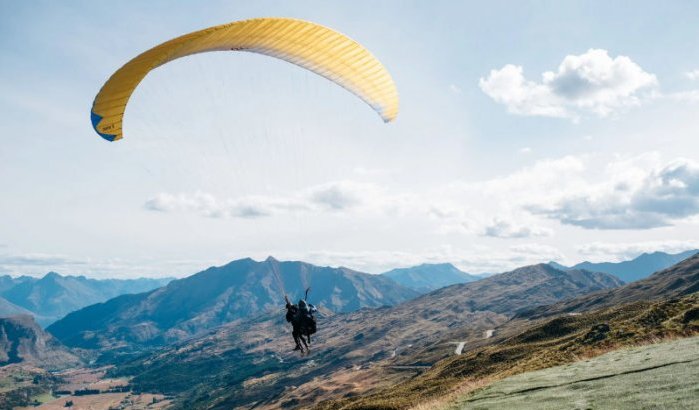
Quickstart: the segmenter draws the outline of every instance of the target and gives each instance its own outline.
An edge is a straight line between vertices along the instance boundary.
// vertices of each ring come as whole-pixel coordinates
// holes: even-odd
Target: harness
[[[285,294],[285,299],[287,303],[286,321],[292,324],[295,330],[297,330],[304,335],[311,335],[316,333],[317,329],[317,325],[314,313],[318,311],[314,305],[306,302],[307,296],[310,288],[307,288],[306,290],[304,299],[299,300],[298,304],[291,304],[287,296]]]

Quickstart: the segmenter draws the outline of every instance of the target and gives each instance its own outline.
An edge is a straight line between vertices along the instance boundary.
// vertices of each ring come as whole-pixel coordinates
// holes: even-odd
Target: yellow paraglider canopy
[[[394,120],[398,113],[399,102],[396,87],[388,71],[372,54],[358,43],[340,33],[320,25],[305,21],[287,18],[257,18],[216,26],[184,35],[161,44],[137,56],[114,73],[104,85],[94,100],[91,115],[92,124],[97,133],[109,141],[122,139],[122,119],[129,99],[136,87],[151,70],[176,59],[197,53],[228,50],[253,52],[279,58],[312,71],[342,86],[356,95],[368,104],[387,122]]]

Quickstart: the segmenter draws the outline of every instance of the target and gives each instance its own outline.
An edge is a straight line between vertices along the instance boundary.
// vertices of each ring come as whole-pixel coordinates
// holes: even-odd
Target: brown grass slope
[[[695,293],[699,282],[699,255],[657,273],[646,279],[612,290],[599,292],[552,305],[523,312],[496,330],[497,336],[471,345],[463,355],[450,357],[438,362],[428,371],[404,383],[382,389],[374,394],[326,402],[319,405],[318,409],[401,409],[451,394],[456,390],[484,384],[514,374],[571,362],[623,346],[647,343],[670,337],[683,337],[699,333],[699,295]]]
[[[453,356],[439,362],[428,371],[405,383],[385,389],[373,395],[327,402],[317,405],[318,409],[346,410],[351,409],[403,409],[453,393],[461,386],[480,386],[483,379],[490,382],[515,374],[573,362],[624,346],[638,345],[675,337],[684,337],[699,334],[699,295],[695,294],[683,298],[652,302],[638,302],[572,316],[563,316],[539,322],[528,327],[518,322],[520,333],[495,344],[475,349],[461,356]]]

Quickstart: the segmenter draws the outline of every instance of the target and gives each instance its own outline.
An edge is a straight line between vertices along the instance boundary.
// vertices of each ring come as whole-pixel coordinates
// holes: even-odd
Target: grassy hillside
[[[465,355],[451,357],[437,363],[427,372],[407,382],[370,395],[323,403],[317,407],[323,409],[404,409],[416,404],[452,394],[458,389],[470,385],[476,387],[486,381],[495,380],[516,374],[574,362],[585,357],[591,357],[621,347],[649,343],[671,337],[684,337],[699,334],[699,295],[695,294],[679,299],[673,299],[656,302],[639,302],[587,313],[562,316],[535,322],[516,320],[507,324],[499,337],[492,338],[490,344],[469,351]]]
[[[0,409],[13,409],[19,406],[27,406],[36,404],[49,396],[51,391],[55,389],[61,381],[59,377],[45,370],[31,366],[14,366],[0,366]]]
[[[699,336],[640,347],[617,350],[588,360],[538,371],[528,372],[499,381],[475,393],[459,399],[449,406],[434,406],[450,410],[508,408],[539,410],[567,408],[608,408],[633,410],[643,408],[686,409],[699,407]]]

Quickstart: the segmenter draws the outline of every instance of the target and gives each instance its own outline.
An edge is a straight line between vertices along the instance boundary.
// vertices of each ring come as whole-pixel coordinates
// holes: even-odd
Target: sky
[[[299,260],[375,273],[421,263],[450,262],[469,273],[498,272],[537,262],[623,261],[648,251],[676,252],[699,247],[699,31],[697,2],[513,1],[468,2],[368,1],[178,1],[0,1],[0,274],[40,275],[50,270],[96,277],[183,276],[242,257]],[[111,144],[95,134],[88,119],[92,100],[108,77],[131,58],[168,39],[211,26],[248,18],[271,16],[295,17],[328,26],[351,37],[371,51],[392,74],[401,97],[397,121],[386,124],[358,98],[324,78],[272,57],[236,52],[207,53],[177,60],[152,71],[135,91],[126,110],[123,140]]]

